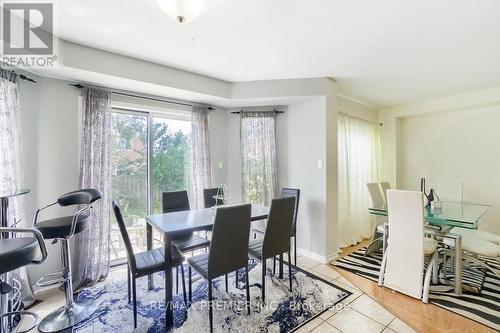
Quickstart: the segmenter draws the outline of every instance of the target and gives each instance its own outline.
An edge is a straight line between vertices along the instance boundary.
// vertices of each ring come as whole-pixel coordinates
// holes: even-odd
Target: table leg
[[[152,226],[149,224],[146,225],[147,239],[147,250],[150,251],[153,249],[153,233]],[[151,274],[149,275],[148,276],[148,289],[151,290],[154,288],[153,281],[153,275]]]
[[[164,235],[164,245],[165,267],[165,305],[166,311],[165,322],[167,330],[171,328],[174,324],[173,319],[173,298],[172,294],[173,281],[171,261],[172,259],[172,252],[171,237],[166,232]]]
[[[0,198],[0,227],[9,227],[7,215],[8,211],[8,198]],[[1,294],[0,298],[0,314],[8,313],[9,299],[7,292],[6,294]],[[8,332],[8,323],[9,325],[8,317],[2,317],[0,320],[0,332]],[[6,272],[0,276],[1,283],[8,283],[8,276]],[[9,233],[0,233],[0,239],[9,237]]]
[[[455,252],[456,250],[455,257],[455,293],[460,296],[462,293],[462,237],[461,235],[457,235],[455,239]]]
[[[0,201],[0,226],[3,227],[9,227],[8,218],[8,204],[9,206],[8,198],[1,198]],[[0,233],[0,238],[7,238],[9,237],[8,233]]]
[[[283,254],[282,252],[279,256],[279,278],[282,279],[283,279]]]

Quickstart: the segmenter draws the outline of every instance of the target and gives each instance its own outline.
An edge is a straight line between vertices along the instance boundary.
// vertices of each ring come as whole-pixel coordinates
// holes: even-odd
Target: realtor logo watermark
[[[2,61],[6,66],[21,67],[53,67],[57,58],[55,50],[54,33],[54,7],[53,3],[30,3],[18,2],[14,3],[6,2],[2,2]]]

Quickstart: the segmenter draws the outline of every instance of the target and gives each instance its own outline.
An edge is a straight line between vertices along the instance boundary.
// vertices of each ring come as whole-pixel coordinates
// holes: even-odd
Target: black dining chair
[[[128,301],[130,304],[131,288],[132,290],[133,313],[134,323],[134,328],[137,328],[137,318],[136,279],[142,277],[147,276],[156,272],[160,272],[165,270],[165,261],[163,248],[159,248],[152,250],[138,253],[134,253],[123,216],[119,206],[113,199],[112,206],[119,229],[124,242],[127,256],[127,274],[128,296]],[[182,277],[182,281],[184,301],[187,307],[187,299],[186,294],[184,270],[183,266],[184,258],[181,252],[177,249],[173,247],[172,256],[172,267],[181,267]]]
[[[210,241],[206,238],[197,235],[190,231],[177,235],[172,238],[172,244],[182,253],[196,250],[206,248],[210,245]],[[181,191],[163,192],[162,197],[162,203],[163,213],[171,213],[191,210],[187,191]],[[176,292],[178,292],[178,283],[176,283]],[[176,274],[178,277],[178,266],[176,269]]]
[[[295,197],[284,197],[286,198],[273,199],[271,205],[264,237],[250,241],[248,251],[251,257],[255,258],[261,261],[262,265],[262,293],[261,297],[263,302],[265,302],[265,288],[266,266],[266,260],[288,252],[289,284],[289,288],[292,292],[292,273],[291,268],[290,243],[293,221],[295,202]]]
[[[296,235],[297,231],[297,220],[298,212],[300,197],[300,189],[288,188],[282,188],[280,196],[282,198],[291,197],[295,197],[295,204],[293,222],[292,229],[291,238],[293,238],[294,254],[294,265],[297,266],[297,243],[296,239],[297,239]],[[252,230],[254,233],[254,240],[257,234],[263,235],[265,232],[265,228],[256,228]],[[275,274],[276,260],[277,259],[273,259],[273,271]]]
[[[223,196],[224,192],[222,187],[215,187],[217,188],[212,188],[204,189],[203,191],[204,203],[204,207],[206,208],[210,208],[216,206],[223,205],[224,201],[220,198],[215,199],[217,198],[214,197],[218,195]]]
[[[210,333],[213,329],[212,281],[214,279],[245,267],[247,310],[250,315],[250,297],[248,277],[248,247],[251,217],[251,204],[244,204],[239,206],[221,207],[216,210],[212,234],[212,239],[208,253],[203,253],[187,259],[189,266],[189,301],[192,302],[192,290],[191,267],[208,281],[209,318],[210,324]]]

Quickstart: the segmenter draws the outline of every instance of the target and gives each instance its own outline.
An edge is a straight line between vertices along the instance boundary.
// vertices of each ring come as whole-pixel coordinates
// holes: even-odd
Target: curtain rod
[[[381,122],[377,122],[368,120],[358,117],[342,112],[339,112],[337,113],[343,116],[352,118],[363,121],[370,123],[380,125],[378,126],[383,126],[383,123]]]
[[[161,102],[178,105],[186,106],[190,107],[194,106],[193,104],[178,102],[169,100],[150,97],[141,96],[137,95],[119,92],[115,91],[111,91],[112,94],[124,96],[137,98]],[[79,89],[83,89],[85,85],[79,84],[69,84],[69,85]],[[207,110],[216,110],[216,108],[211,106],[207,108],[209,109]]]
[[[282,111],[274,109],[272,110],[250,110],[244,111],[246,110],[234,111],[230,113],[233,114],[241,114],[243,112],[274,112],[278,114],[282,114],[286,112],[284,111]]]
[[[33,79],[31,78],[26,76],[26,75],[20,73],[16,73],[16,71],[12,69],[4,68],[2,68],[0,65],[0,69],[4,69],[8,71],[11,71],[15,73],[19,78],[19,79],[33,83],[38,83]]]

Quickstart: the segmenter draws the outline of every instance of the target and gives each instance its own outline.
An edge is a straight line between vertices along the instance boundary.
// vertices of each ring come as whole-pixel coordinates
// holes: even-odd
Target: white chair
[[[428,296],[431,277],[434,283],[437,283],[437,241],[431,238],[425,238],[425,227],[423,193],[415,191],[387,190],[388,202],[388,216],[389,236],[387,242],[387,247],[383,257],[379,278],[379,286],[384,286],[413,297],[421,299],[424,303],[428,303]],[[431,256],[425,274],[424,285],[422,285],[425,255]]]
[[[458,234],[462,235],[463,236],[471,237],[482,240],[490,242],[495,244],[500,245],[500,236],[492,233],[481,230],[467,229],[458,227],[454,227],[451,231],[451,233]]]
[[[385,203],[387,203],[387,190],[391,189],[391,186],[389,182],[385,181],[386,182],[380,182],[380,186],[382,193],[384,197]]]
[[[382,245],[383,247],[383,242],[384,224],[387,218],[379,216],[376,216],[376,226],[373,233],[372,237],[372,241],[367,248],[365,252],[365,256],[368,256],[373,253],[379,250]],[[384,199],[380,190],[380,187],[378,183],[367,183],[367,187],[372,203],[372,207],[384,207]]]

